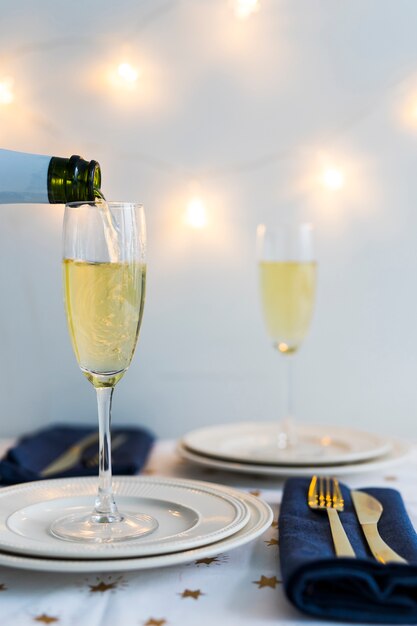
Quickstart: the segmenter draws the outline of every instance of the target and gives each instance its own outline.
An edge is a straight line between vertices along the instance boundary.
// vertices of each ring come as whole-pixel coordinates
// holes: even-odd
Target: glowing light
[[[259,0],[235,0],[234,6],[235,14],[239,19],[247,19],[251,15],[259,10]]]
[[[118,65],[117,72],[118,76],[128,83],[132,83],[136,82],[139,76],[139,71],[130,64],[125,62]]]
[[[415,131],[417,127],[417,95],[415,90],[408,99],[400,105],[397,113],[398,119],[403,126],[409,130]]]
[[[339,170],[335,168],[329,168],[324,172],[322,180],[325,187],[332,190],[337,190],[341,189],[344,185],[344,177],[343,173]]]
[[[185,223],[189,226],[194,229],[204,229],[207,225],[207,214],[205,206],[201,198],[197,197],[192,197],[189,201],[187,205],[185,217]]]
[[[0,104],[4,104],[4,105],[12,103],[14,100],[14,95],[12,87],[13,87],[13,80],[10,78],[4,78],[0,83]]]
[[[323,436],[321,439],[321,445],[325,447],[332,445],[333,441],[331,437],[329,436]]]

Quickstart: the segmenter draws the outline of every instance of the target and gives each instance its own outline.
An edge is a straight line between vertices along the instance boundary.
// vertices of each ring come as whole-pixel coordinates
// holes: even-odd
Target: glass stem
[[[119,513],[115,502],[112,490],[111,438],[110,430],[111,420],[111,410],[112,398],[114,387],[101,387],[96,389],[97,397],[99,428],[99,481],[98,492],[92,517],[93,521],[99,523],[105,523],[121,521],[122,517]]]
[[[282,449],[293,447],[297,444],[297,435],[295,426],[294,415],[293,379],[293,355],[284,355],[283,357],[286,362],[286,383],[284,386],[284,395],[285,399],[283,404],[284,408],[281,422],[281,426],[278,438],[278,446]]]

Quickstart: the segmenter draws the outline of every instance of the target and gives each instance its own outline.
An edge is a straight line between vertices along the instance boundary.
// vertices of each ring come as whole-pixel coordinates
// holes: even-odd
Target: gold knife
[[[98,442],[98,432],[94,432],[83,438],[69,448],[61,455],[39,473],[41,477],[47,477],[51,475],[65,471],[69,469],[78,463],[82,455],[83,451],[96,442]]]
[[[395,562],[408,563],[405,559],[400,556],[385,543],[379,534],[377,524],[383,512],[383,508],[380,502],[372,496],[362,491],[352,491],[351,495],[359,521],[370,549],[376,560],[384,564],[391,562]]]

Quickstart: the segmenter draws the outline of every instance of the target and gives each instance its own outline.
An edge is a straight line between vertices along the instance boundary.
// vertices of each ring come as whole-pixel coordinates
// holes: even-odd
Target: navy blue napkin
[[[54,425],[22,437],[15,446],[8,451],[6,455],[0,462],[0,484],[7,485],[41,479],[40,472],[55,460],[69,448],[91,433],[95,432],[97,428],[90,427],[63,425]],[[141,470],[145,463],[154,441],[154,436],[144,428],[136,427],[121,427],[112,429],[112,437],[122,434],[126,435],[126,440],[112,452],[112,466],[114,474],[136,474]],[[80,462],[72,468],[64,472],[48,476],[48,478],[82,476],[95,476],[99,473],[97,466],[88,468],[85,462],[89,455],[93,456],[99,450],[97,441],[85,450]]]
[[[371,555],[356,516],[348,488],[341,484],[346,510],[339,515],[358,559],[336,558],[326,511],[314,511],[308,508],[307,499],[309,479],[298,478],[288,480],[285,486],[279,517],[280,541],[280,558],[283,583],[287,597],[294,605],[307,614],[329,619],[364,623],[417,624],[417,537],[398,490],[383,488],[364,488],[363,490],[377,498],[385,508],[378,525],[381,536],[397,553],[407,560],[409,564],[394,563],[385,565],[378,563]]]

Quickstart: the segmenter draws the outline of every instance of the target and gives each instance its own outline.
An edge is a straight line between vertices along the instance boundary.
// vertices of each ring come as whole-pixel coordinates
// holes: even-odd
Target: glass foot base
[[[325,451],[325,447],[321,441],[312,437],[305,436],[297,434],[297,437],[288,438],[285,433],[279,433],[275,446],[276,455],[280,462],[290,461],[295,459],[302,460],[303,457],[308,458],[315,458],[320,459]],[[272,445],[268,449],[268,454],[272,456],[273,450]]]
[[[297,429],[293,429],[289,435],[285,432],[279,432],[275,441],[268,446],[264,446],[264,454],[269,459],[274,457],[279,464],[290,464],[294,463],[301,464],[311,464],[315,462],[323,463],[327,458],[331,458],[332,454],[340,453],[340,445],[334,445],[330,437],[322,437],[309,434]]]
[[[120,520],[112,521],[96,521],[94,514],[90,513],[82,516],[78,515],[67,516],[59,519],[52,523],[49,530],[52,535],[62,540],[78,542],[99,543],[107,543],[127,541],[139,538],[154,532],[158,527],[158,521],[149,515],[141,514],[126,514],[120,515]]]

